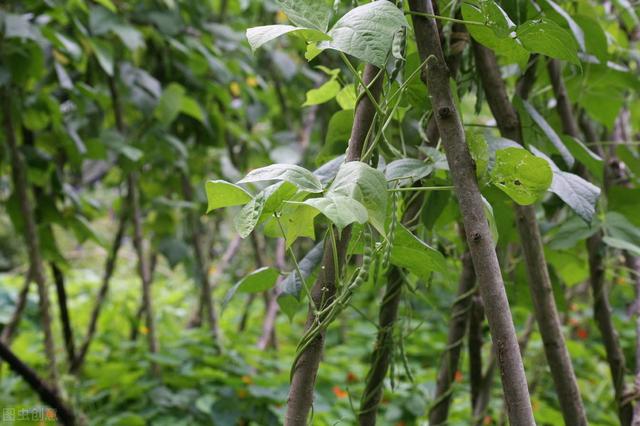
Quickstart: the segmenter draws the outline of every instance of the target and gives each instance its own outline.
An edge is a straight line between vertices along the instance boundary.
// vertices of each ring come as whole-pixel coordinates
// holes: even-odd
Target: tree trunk
[[[325,330],[321,331],[304,350],[294,366],[285,419],[285,426],[299,426],[306,425],[309,412],[312,404],[315,381],[324,344]],[[339,275],[344,263],[345,254],[351,235],[351,228],[347,227],[336,237],[337,251],[337,264],[334,263],[332,242],[330,238],[325,238],[325,248],[320,272],[311,292],[314,305],[320,309],[328,305],[334,299],[336,288],[335,277]],[[356,161],[360,159],[365,141],[374,120],[376,110],[372,100],[366,95],[361,98],[356,107],[354,122],[349,143],[346,161]],[[364,71],[363,80],[376,101],[380,95],[384,78],[378,75],[380,71],[376,66],[367,65]],[[316,316],[311,305],[304,330],[307,330],[315,324]]]
[[[75,346],[72,328],[67,305],[67,297],[63,272],[56,264],[52,262],[51,267],[57,294],[58,305],[64,343],[69,365],[73,364],[75,357]]]
[[[118,252],[122,244],[128,219],[128,213],[126,207],[123,206],[119,217],[118,226],[116,233],[105,263],[104,271],[101,286],[98,292],[96,301],[92,310],[86,335],[69,370],[74,373],[80,369],[84,361],[96,331],[98,319],[107,296],[108,291],[111,279],[115,271]]]
[[[493,241],[484,210],[484,206],[476,178],[475,167],[465,140],[464,130],[454,103],[449,82],[449,75],[443,56],[434,19],[422,16],[412,15],[420,59],[426,62],[427,66],[425,78],[429,91],[441,138],[443,142],[463,220],[469,248],[480,287],[480,292],[485,305],[486,314],[497,353],[498,364],[502,373],[502,382],[509,416],[512,426],[533,425],[534,421],[524,368],[518,349],[517,339]],[[434,14],[429,0],[409,0],[412,12]]]
[[[550,368],[565,423],[579,425],[587,425],[587,420],[572,365],[570,356],[566,346],[556,306],[543,248],[542,239],[536,218],[535,206],[525,206],[515,205],[516,221],[524,254],[530,290],[534,307],[534,311],[544,345],[545,355]],[[488,103],[496,120],[502,136],[523,144],[520,121],[517,112],[508,98],[507,92],[494,52],[475,42],[473,46],[477,68],[481,78]]]
[[[24,158],[18,148],[12,119],[11,94],[6,87],[2,94],[5,136],[11,157],[13,185],[19,202],[20,212],[23,220],[24,236],[27,247],[30,266],[30,273],[37,286],[39,298],[39,305],[44,338],[45,352],[48,364],[52,390],[56,393],[60,392],[54,340],[52,328],[48,287],[45,276],[38,232],[33,208],[29,193],[26,172],[26,166]]]
[[[602,243],[602,231],[600,231],[587,240],[587,248],[589,256],[590,282],[594,299],[594,315],[604,342],[613,381],[616,398],[619,408],[619,418],[623,426],[631,424],[632,414],[632,405],[630,401],[625,401],[625,385],[624,381],[625,367],[625,359],[613,323],[605,284],[604,247]],[[557,109],[560,116],[564,133],[576,138],[580,137],[578,122],[573,114],[562,77],[560,63],[556,60],[550,60],[548,64],[548,70],[557,103]],[[610,173],[605,170],[605,181],[609,180]],[[581,168],[581,174],[586,175],[585,168]],[[609,181],[605,183],[605,190],[609,185]]]

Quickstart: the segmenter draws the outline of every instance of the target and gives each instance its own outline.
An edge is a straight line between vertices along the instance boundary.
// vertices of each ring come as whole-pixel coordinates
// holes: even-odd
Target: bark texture
[[[533,302],[535,315],[543,341],[546,359],[550,368],[565,423],[578,425],[587,425],[587,421],[569,353],[566,346],[556,306],[543,248],[542,237],[537,223],[535,207],[515,205],[516,221],[525,259],[530,291]],[[502,135],[523,145],[520,121],[516,109],[509,100],[505,84],[500,74],[500,70],[494,52],[474,41],[473,47],[477,70],[481,78],[488,103]]]
[[[303,352],[294,366],[285,419],[285,426],[299,426],[306,425],[309,412],[312,404],[315,381],[324,345],[325,330],[322,330]],[[339,276],[343,265],[346,251],[351,235],[351,228],[347,227],[341,233],[336,236],[337,252],[337,264],[334,264],[332,244],[330,238],[325,239],[325,248],[320,273],[310,293],[315,306],[321,309],[332,301],[335,295],[336,287],[335,277]],[[366,95],[361,98],[356,107],[354,122],[348,147],[346,161],[356,161],[361,158],[363,147],[375,117],[375,106],[370,98]],[[376,101],[380,95],[384,78],[377,66],[367,65],[364,71],[363,80]],[[315,324],[316,316],[310,306],[305,331]]]
[[[434,19],[413,15],[413,21],[419,53],[422,61],[426,60],[427,68],[424,77],[430,93],[434,112],[445,149],[463,219],[468,244],[479,284],[480,291],[494,342],[501,373],[507,411],[512,425],[533,425],[534,421],[525,373],[518,348],[518,344],[498,261],[475,174],[475,167],[465,140],[464,130],[454,103],[449,83],[449,75],[442,52]],[[422,0],[409,0],[411,11],[421,13],[432,14],[433,10],[430,1]]]

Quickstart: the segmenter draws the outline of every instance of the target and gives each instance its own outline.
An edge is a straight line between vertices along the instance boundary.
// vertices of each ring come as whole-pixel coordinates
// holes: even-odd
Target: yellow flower
[[[230,87],[229,86],[231,94],[235,97],[237,97],[240,95],[241,91],[240,85],[237,82],[233,81],[235,82],[231,82]]]
[[[282,24],[287,22],[288,20],[288,18],[286,14],[281,10],[279,10],[276,15],[276,21],[278,24]]]
[[[249,76],[248,78],[247,76],[246,82],[248,86],[253,88],[257,86],[258,84],[257,78],[253,76]]]

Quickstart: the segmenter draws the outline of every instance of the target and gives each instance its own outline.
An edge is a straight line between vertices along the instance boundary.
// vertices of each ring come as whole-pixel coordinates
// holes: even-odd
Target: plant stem
[[[23,378],[27,383],[39,396],[44,403],[54,409],[56,417],[64,424],[68,426],[72,426],[76,424],[77,420],[72,408],[61,399],[57,390],[37,375],[37,373],[21,361],[10,349],[5,343],[0,342],[0,358],[7,362],[11,370]]]
[[[294,366],[285,419],[285,426],[303,426],[307,424],[307,418],[312,405],[314,385],[324,344],[325,331],[323,327],[300,354]],[[363,80],[364,86],[371,96],[361,97],[356,106],[356,111],[347,154],[346,161],[358,161],[361,157],[368,133],[373,123],[376,111],[376,104],[382,90],[383,76],[380,69],[372,65],[365,66]],[[337,243],[337,262],[334,262],[334,254],[331,238],[325,238],[324,252],[321,269],[316,282],[311,291],[312,301],[319,311],[332,302],[336,291],[336,281],[335,277],[339,276],[345,260],[346,251],[351,235],[351,228],[347,227],[341,233]],[[310,307],[305,327],[305,331],[313,327],[320,318],[316,317],[314,308]]]
[[[588,238],[586,243],[589,256],[590,282],[594,300],[594,315],[604,342],[613,382],[616,399],[618,406],[621,424],[626,425],[631,424],[632,406],[629,402],[624,402],[624,388],[625,360],[611,316],[611,311],[604,281],[604,256],[605,248],[602,242],[603,235],[601,231]],[[560,63],[556,60],[550,60],[548,64],[548,70],[557,104],[557,108],[562,124],[563,132],[575,138],[580,138],[579,125],[573,113],[561,73]],[[586,178],[586,170],[581,164],[578,172]],[[605,170],[605,180],[607,182],[609,173]],[[605,190],[609,183],[605,182]]]
[[[49,367],[49,374],[53,393],[60,394],[59,378],[56,359],[55,343],[52,330],[52,321],[50,309],[49,292],[45,276],[38,232],[33,206],[30,198],[26,170],[26,166],[24,158],[18,147],[12,118],[11,93],[6,87],[2,92],[5,139],[8,145],[11,158],[13,183],[18,201],[22,218],[24,222],[24,237],[29,259],[30,273],[37,286],[39,298],[39,306],[44,338],[45,353]]]
[[[428,87],[438,127],[452,175],[456,194],[459,203],[470,252],[478,279],[481,296],[485,304],[486,313],[496,349],[509,418],[512,426],[529,425],[535,424],[522,360],[520,356],[514,327],[494,244],[484,211],[484,206],[476,178],[475,167],[465,140],[464,130],[453,99],[449,82],[449,74],[445,63],[435,19],[413,15],[414,30],[421,60],[427,59],[425,81]],[[427,0],[409,0],[411,11],[429,14],[433,12],[431,2]]]
[[[111,279],[115,271],[118,252],[122,244],[128,218],[128,214],[126,209],[123,205],[118,222],[118,227],[112,244],[105,262],[104,272],[102,280],[90,318],[85,337],[70,368],[70,372],[77,372],[83,364],[96,331],[98,319],[107,296],[108,291]]]
[[[444,21],[462,24],[466,25],[479,26],[487,26],[487,24],[482,22],[476,21],[468,21],[450,17],[438,15],[430,13],[420,12],[410,10],[403,12],[408,15],[417,16],[425,18],[429,18]]]

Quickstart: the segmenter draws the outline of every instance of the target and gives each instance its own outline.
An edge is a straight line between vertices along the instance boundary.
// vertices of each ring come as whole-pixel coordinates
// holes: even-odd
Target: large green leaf
[[[539,53],[550,57],[568,61],[575,64],[579,65],[580,63],[577,53],[577,48],[576,43],[570,33],[549,19],[543,18],[532,20],[526,22],[517,28],[516,33],[523,46],[531,53]]]
[[[554,193],[568,205],[577,214],[588,223],[591,223],[595,214],[596,204],[600,194],[600,189],[586,180],[574,174],[560,170],[552,160],[533,146],[531,151],[537,156],[546,160],[551,167],[553,174],[553,179],[549,190]]]
[[[308,170],[300,166],[289,164],[274,164],[268,166],[256,169],[251,171],[242,179],[237,183],[247,183],[267,181],[286,181],[296,185],[299,189],[314,193],[322,192],[323,188],[321,182]]]
[[[503,191],[519,204],[524,205],[528,205],[537,201],[547,190],[552,183],[553,175],[551,168],[546,160],[536,157],[523,148],[505,148],[497,151],[495,165],[491,173],[491,180],[494,185]]]
[[[535,108],[532,104],[525,100],[521,100],[523,108],[552,144],[560,154],[569,168],[573,167],[575,160],[569,151],[564,145],[563,141],[553,128],[539,112]]]
[[[408,269],[419,277],[426,280],[429,279],[432,272],[443,272],[446,268],[445,258],[439,251],[431,247],[411,233],[407,228],[400,224],[396,230],[391,251],[390,261],[394,265]]]
[[[382,234],[386,234],[384,227],[388,196],[386,179],[382,172],[373,168],[365,163],[357,161],[343,163],[329,189],[329,194],[340,195],[354,199],[359,202],[367,209],[370,223]]]
[[[467,28],[472,37],[481,44],[493,50],[506,59],[507,63],[516,63],[523,67],[526,65],[529,53],[518,39],[513,37],[511,33],[516,28],[512,28],[510,20],[502,13],[497,13],[496,8],[500,8],[492,1],[470,3],[468,2],[463,2],[461,8],[462,14],[464,19],[470,21],[488,23],[484,26],[476,25],[469,25]],[[505,28],[511,28],[508,34],[505,34]],[[482,7],[487,3],[491,3],[494,5]]]
[[[311,198],[304,201],[305,204],[316,209],[324,215],[340,230],[353,223],[358,223],[362,224],[366,223],[369,217],[367,210],[362,204],[353,198],[329,192],[326,196],[318,198]]]
[[[390,51],[395,33],[407,24],[403,13],[390,1],[374,1],[354,8],[337,21],[328,34],[332,40],[320,43],[317,48],[324,49],[334,49],[348,54],[368,63],[381,67],[385,65]]]
[[[287,278],[283,280],[279,286],[280,290],[277,300],[280,307],[291,320],[294,314],[301,306],[301,296],[303,285],[303,281],[310,278],[314,270],[321,261],[324,251],[324,243],[322,242],[315,245],[299,262],[298,268],[287,276]],[[298,270],[302,274],[302,278],[298,274]]]
[[[599,22],[597,20],[585,15],[575,15],[573,18],[583,31],[585,40],[586,52],[595,56],[602,63],[606,63],[609,58],[607,37]]]
[[[248,192],[241,187],[231,183],[221,180],[211,180],[206,182],[205,187],[208,203],[207,213],[219,208],[240,205],[242,205],[250,201],[253,197]]]
[[[154,117],[161,123],[166,126],[170,125],[175,119],[177,117],[181,110],[183,98],[185,95],[185,91],[184,87],[177,83],[170,83],[164,90],[154,111]]]
[[[586,51],[586,44],[584,31],[582,29],[569,14],[560,6],[552,0],[539,0],[539,3],[547,16],[560,25],[568,27],[572,33],[578,45],[582,51]]]
[[[323,162],[337,155],[343,154],[346,150],[352,129],[354,118],[354,110],[341,110],[333,114],[330,119],[327,128],[324,145],[318,156],[317,161]]]
[[[245,276],[228,291],[225,296],[222,303],[222,310],[224,310],[232,298],[237,292],[250,293],[255,293],[268,290],[274,286],[280,273],[277,269],[270,267],[262,267]]]
[[[246,238],[253,230],[257,224],[264,220],[281,207],[284,201],[290,199],[296,192],[296,187],[291,183],[284,181],[269,186],[261,191],[250,201],[245,205],[234,219],[235,228],[242,238]]]
[[[329,36],[315,29],[298,27],[287,25],[270,25],[266,26],[260,26],[247,29],[246,34],[247,39],[252,50],[254,51],[266,43],[285,34],[291,34],[300,36],[308,41],[316,41],[329,40]]]
[[[313,28],[322,32],[327,30],[331,13],[331,5],[325,0],[276,0],[292,23],[299,27],[304,27]]]
[[[573,157],[578,160],[581,164],[585,166],[591,175],[596,177],[600,183],[603,181],[604,169],[604,162],[602,158],[577,139],[567,136],[562,136],[562,141]]]
[[[287,249],[299,237],[308,237],[315,240],[314,218],[320,213],[317,209],[306,204],[294,203],[285,203],[282,207],[278,218],[273,218],[266,224],[264,229],[265,235],[275,238],[284,238]]]
[[[95,38],[90,40],[91,47],[97,59],[100,66],[103,70],[108,76],[113,76],[114,72],[114,54],[112,45],[104,41]]]
[[[329,101],[335,97],[340,91],[341,87],[338,81],[334,77],[317,88],[309,90],[306,94],[306,100],[302,106],[308,106],[321,104]]]
[[[634,251],[635,254],[640,248],[640,228],[631,223],[624,215],[614,211],[611,211],[606,214],[603,225],[605,230],[605,235],[607,239],[605,242],[615,248]]]
[[[433,165],[418,159],[408,158],[396,160],[388,164],[385,169],[385,176],[388,181],[396,181],[400,184],[404,185],[412,183],[429,175],[433,170]]]

